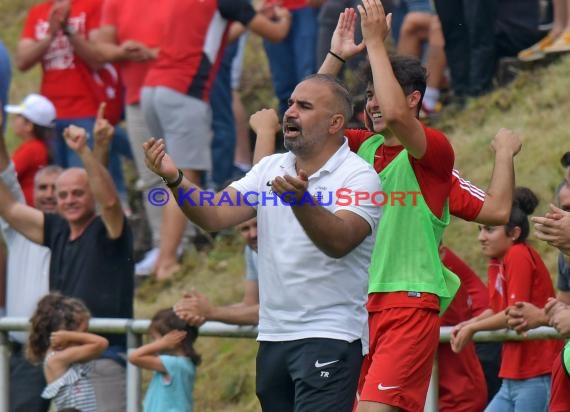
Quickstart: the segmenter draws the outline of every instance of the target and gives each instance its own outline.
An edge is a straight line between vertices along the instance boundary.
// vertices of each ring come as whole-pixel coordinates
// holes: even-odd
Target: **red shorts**
[[[396,307],[369,313],[370,347],[370,353],[365,357],[361,371],[358,388],[359,400],[386,404],[397,407],[405,411],[423,411],[435,356],[438,346],[440,321],[437,310],[431,309],[411,307]]]

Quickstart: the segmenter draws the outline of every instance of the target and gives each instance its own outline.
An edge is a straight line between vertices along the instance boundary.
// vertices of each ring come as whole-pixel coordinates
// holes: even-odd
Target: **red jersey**
[[[160,38],[165,22],[165,14],[168,9],[168,1],[160,1],[153,3],[153,7],[141,7],[140,0],[106,0],[103,6],[101,26],[114,26],[116,33],[116,38],[118,45],[127,40],[134,40],[152,49],[160,46]],[[126,104],[137,104],[140,100],[140,93],[146,74],[153,62],[149,61],[141,62],[125,61],[120,63],[121,76],[126,90]]]
[[[37,171],[48,164],[49,156],[47,145],[43,141],[34,138],[23,143],[15,150],[11,157],[14,164],[17,175],[18,181],[21,187],[28,205],[33,206],[34,179]]]
[[[293,10],[302,8],[307,7],[307,0],[269,0],[265,1],[266,6],[267,5],[279,5],[289,10]]]
[[[168,24],[164,24],[160,44],[160,50],[158,58],[148,72],[143,86],[158,87],[166,87],[201,100],[208,101],[211,87],[219,66],[226,43],[228,25],[229,21],[238,21],[246,27],[255,16],[255,11],[247,0],[167,0],[165,14]]]
[[[476,353],[474,343],[470,342],[463,351],[458,354],[452,352],[450,343],[440,343],[438,350],[439,374],[439,412],[472,412],[483,411],[487,403],[487,387],[484,374],[479,360]],[[468,265],[464,262],[449,249],[444,247],[441,251],[443,264],[460,278],[461,284],[453,300],[441,319],[441,326],[451,326],[472,318],[488,307],[488,301],[487,288]]]
[[[556,358],[553,365],[552,374],[551,396],[549,406],[549,412],[566,412],[570,411],[570,376],[564,367],[562,358],[564,354],[564,350],[568,351],[570,348],[565,347],[561,353]]]
[[[449,201],[450,213],[465,220],[470,221],[474,220],[478,215],[483,205],[485,198],[485,192],[468,181],[462,179],[457,171],[453,170],[451,181],[451,188],[449,194]],[[351,150],[357,152],[362,143],[371,136],[375,134],[367,130],[355,129],[347,129],[346,134]],[[378,173],[383,169],[381,159],[382,159],[381,146],[378,150],[374,167]],[[420,187],[429,187],[429,175],[424,185],[418,174],[416,173]],[[425,128],[427,136],[427,130],[434,130],[436,129]],[[402,146],[396,146],[400,148],[396,154],[404,147]],[[429,198],[425,197],[429,205]]]
[[[488,268],[488,282],[490,306],[495,313],[502,311],[520,301],[529,302],[540,308],[544,307],[548,298],[555,296],[553,284],[548,271],[539,254],[526,243],[512,245],[502,260],[491,259]],[[501,367],[499,377],[511,379],[526,379],[550,373],[555,356],[558,356],[562,346],[561,342],[556,340],[539,340],[541,341],[503,342]]]
[[[416,159],[411,156],[409,158],[423,196],[428,206],[434,215],[441,216],[451,188],[451,172],[454,160],[453,150],[448,140],[443,133],[423,126],[427,140],[426,151],[422,159]],[[372,311],[389,306],[429,308],[439,310],[439,297],[429,294],[422,294],[422,299],[410,299],[406,292],[388,294],[376,293],[370,294],[367,306],[368,310]],[[390,146],[382,144],[376,151],[374,168],[378,174],[404,149],[404,145]],[[358,130],[348,130],[344,133],[348,138],[350,150],[357,152],[363,142],[372,135],[369,131]]]
[[[43,74],[41,86],[41,94],[47,97],[56,106],[57,119],[69,119],[95,116],[98,108],[99,101],[93,91],[94,84],[90,69],[74,51],[69,39],[60,31],[42,58],[42,63]],[[101,16],[101,0],[72,0],[68,22],[77,31],[77,35],[87,39],[90,32],[99,27]],[[21,39],[41,40],[48,36],[48,16],[54,0],[50,0],[32,7],[29,12],[22,32]]]
[[[489,307],[488,289],[485,285],[473,270],[447,247],[443,247],[439,254],[442,254],[442,262],[445,266],[459,277],[461,281],[461,285],[458,293],[444,314],[441,320],[443,326],[452,326],[478,315]],[[458,297],[460,292],[464,297]]]

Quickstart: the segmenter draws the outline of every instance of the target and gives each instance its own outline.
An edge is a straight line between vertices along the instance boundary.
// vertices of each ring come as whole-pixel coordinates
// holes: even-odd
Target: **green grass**
[[[456,152],[456,166],[464,176],[485,189],[491,175],[493,154],[488,145],[499,127],[509,127],[523,134],[523,148],[516,160],[517,184],[531,187],[542,200],[535,214],[543,214],[552,198],[553,190],[561,180],[563,171],[559,165],[559,158],[569,147],[565,121],[570,109],[570,100],[565,96],[570,88],[570,59],[566,58],[546,68],[523,73],[512,85],[470,103],[463,112],[442,118],[437,126],[442,128],[451,140]],[[147,318],[160,308],[172,306],[184,291],[193,287],[205,293],[217,304],[232,303],[241,300],[244,268],[241,252],[243,245],[237,235],[217,238],[213,250],[207,255],[193,250],[185,254],[182,271],[169,282],[146,281],[137,291],[135,312],[137,316]],[[197,347],[203,358],[203,364],[199,368],[195,394],[196,410],[204,412],[243,412],[260,411],[254,389],[256,342],[248,339],[203,338],[198,339]],[[258,38],[251,36],[246,56],[242,93],[247,109],[252,112],[262,107],[276,107],[267,68],[267,63]],[[481,255],[477,241],[477,225],[454,220],[445,234],[445,242],[471,265],[480,276],[485,277],[486,259]],[[14,52],[28,6],[36,2],[29,0],[0,0],[1,37],[10,49]],[[23,74],[14,69],[10,101],[18,101],[28,93],[37,90],[39,83],[39,69]],[[557,251],[538,241],[534,241],[530,241],[540,250],[554,278]],[[9,142],[14,146],[14,139],[9,135]]]

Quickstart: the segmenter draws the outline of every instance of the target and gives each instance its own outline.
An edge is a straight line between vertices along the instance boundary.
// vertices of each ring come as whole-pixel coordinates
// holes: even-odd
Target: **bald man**
[[[6,185],[0,181],[0,216],[15,230],[37,244],[48,247],[51,251],[51,259],[49,271],[49,288],[84,301],[94,317],[111,318],[131,318],[133,314],[133,285],[134,267],[132,257],[132,235],[122,210],[120,201],[112,180],[106,169],[101,165],[87,145],[87,132],[83,129],[71,126],[64,133],[66,143],[81,159],[85,168],[72,168],[65,171],[55,180],[55,186],[58,214],[48,214],[27,205],[17,202]],[[126,407],[125,390],[125,366],[122,354],[126,348],[125,336],[112,335],[107,337],[110,343],[109,349],[95,363],[92,376],[97,398],[98,412],[124,411]],[[101,215],[95,213],[97,205]]]

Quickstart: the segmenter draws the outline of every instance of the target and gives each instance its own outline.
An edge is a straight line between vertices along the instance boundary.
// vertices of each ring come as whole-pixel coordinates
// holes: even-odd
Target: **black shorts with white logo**
[[[256,391],[263,411],[270,412],[350,412],[353,408],[362,359],[362,344],[360,340],[349,343],[345,341],[325,338],[312,338],[283,342],[260,342],[256,366]]]

